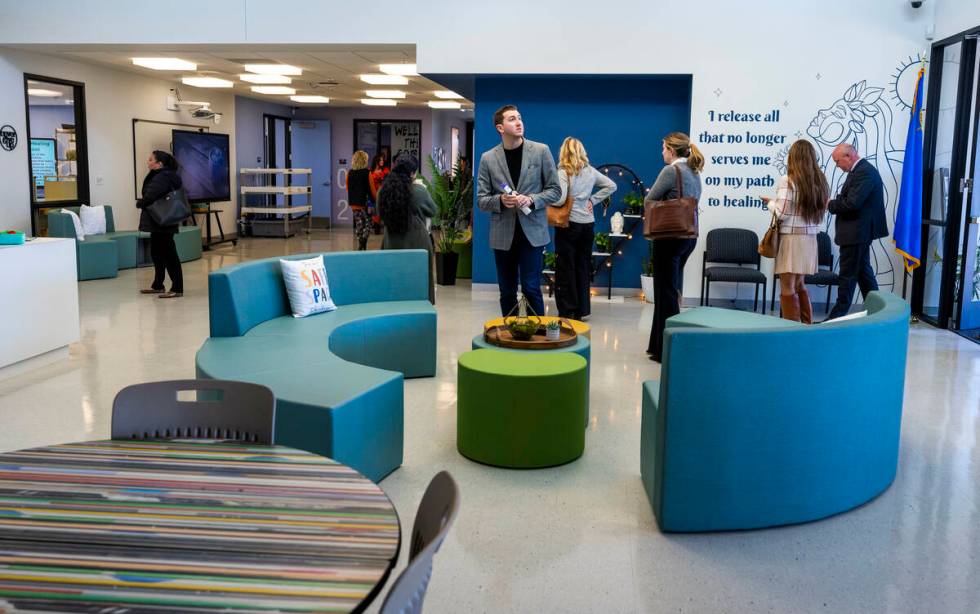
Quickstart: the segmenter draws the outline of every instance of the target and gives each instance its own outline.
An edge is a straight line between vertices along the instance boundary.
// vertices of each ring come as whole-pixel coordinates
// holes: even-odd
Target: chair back
[[[388,593],[381,608],[381,614],[421,614],[423,602],[432,571],[432,561],[455,519],[459,509],[459,497],[457,485],[449,473],[441,470],[432,480],[426,490],[420,503],[411,537],[409,563]]]
[[[733,264],[745,264],[760,265],[760,259],[758,252],[759,238],[755,232],[747,229],[733,228],[720,228],[709,231],[706,242],[705,262]]]
[[[174,380],[139,384],[126,387],[117,394],[113,402],[111,432],[112,439],[221,439],[260,444],[274,444],[275,398],[271,390],[264,386],[243,382],[219,380]],[[178,393],[188,391],[196,392],[196,400],[181,400]]]
[[[817,234],[818,252],[818,266],[833,269],[833,262],[832,243],[828,233],[822,231]]]

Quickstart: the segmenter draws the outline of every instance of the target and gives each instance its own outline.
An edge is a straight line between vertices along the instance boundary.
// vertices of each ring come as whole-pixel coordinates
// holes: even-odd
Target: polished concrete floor
[[[811,524],[766,530],[715,534],[665,535],[657,530],[639,478],[640,381],[658,377],[659,367],[643,354],[653,307],[631,299],[622,304],[597,303],[593,308],[591,415],[584,457],[563,467],[521,472],[487,467],[466,460],[455,451],[456,361],[484,320],[497,314],[496,296],[462,285],[438,289],[439,335],[438,377],[406,382],[404,465],[380,484],[398,507],[406,532],[428,480],[440,469],[448,469],[461,485],[461,515],[438,556],[426,604],[428,612],[729,612],[980,613],[980,345],[923,325],[913,326],[910,339],[900,465],[896,482],[879,498],[852,512]],[[139,295],[152,273],[147,269],[122,272],[117,279],[80,283],[82,340],[71,347],[70,360],[0,382],[0,450],[108,437],[111,402],[116,391],[130,383],[194,376],[193,355],[208,334],[206,272],[246,259],[291,253],[350,249],[349,233],[320,231],[310,239],[251,239],[207,253],[202,260],[185,264],[186,296],[174,301]],[[756,366],[758,377],[768,377],[764,365]]]

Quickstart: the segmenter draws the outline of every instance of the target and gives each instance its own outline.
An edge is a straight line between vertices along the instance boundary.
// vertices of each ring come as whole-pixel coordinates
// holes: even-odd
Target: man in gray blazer
[[[501,136],[501,144],[482,154],[478,174],[478,207],[490,214],[490,246],[494,251],[502,314],[506,316],[516,306],[518,282],[525,297],[536,314],[543,315],[544,307],[540,283],[542,268],[542,248],[550,242],[545,208],[559,199],[561,190],[553,156],[546,145],[524,139],[524,126],[518,108],[506,104],[494,113],[495,128]]]

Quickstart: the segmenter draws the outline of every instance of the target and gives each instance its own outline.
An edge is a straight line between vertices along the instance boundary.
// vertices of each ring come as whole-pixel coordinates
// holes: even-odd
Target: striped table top
[[[207,442],[163,441],[99,441],[45,447],[0,454],[0,611],[125,612],[346,612],[362,610],[379,591],[396,560],[400,544],[400,524],[394,507],[380,488],[353,469],[327,458],[286,447]]]

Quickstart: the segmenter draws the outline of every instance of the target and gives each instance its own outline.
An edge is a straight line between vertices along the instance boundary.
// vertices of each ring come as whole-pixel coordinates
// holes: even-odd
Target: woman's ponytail
[[[687,165],[696,174],[701,172],[704,168],[705,160],[699,149],[691,142],[689,145],[690,152],[687,158]]]

